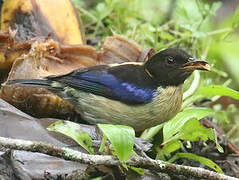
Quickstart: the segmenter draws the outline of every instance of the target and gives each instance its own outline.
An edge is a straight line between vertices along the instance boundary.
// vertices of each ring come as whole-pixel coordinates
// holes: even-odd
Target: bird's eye
[[[174,64],[175,62],[174,58],[170,56],[166,57],[166,63],[169,64]]]

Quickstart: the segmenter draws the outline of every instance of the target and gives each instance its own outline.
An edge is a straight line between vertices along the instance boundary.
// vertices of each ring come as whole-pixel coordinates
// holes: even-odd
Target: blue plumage
[[[120,97],[121,97],[122,100],[126,101],[126,100],[134,102],[142,103],[146,103],[151,102],[153,98],[157,95],[157,93],[156,89],[143,88],[132,84],[131,83],[121,82],[119,88],[115,89],[115,93]]]
[[[89,85],[90,82],[90,89],[86,90],[89,92],[112,98],[113,99],[120,100],[126,103],[147,103],[151,101],[157,94],[156,89],[152,88],[148,88],[142,87],[139,86],[121,79],[119,79],[113,75],[106,72],[107,71],[96,72],[86,71],[88,72],[83,72],[74,77],[77,79],[71,79],[72,83],[74,80],[77,82],[79,89],[79,84],[82,88]]]

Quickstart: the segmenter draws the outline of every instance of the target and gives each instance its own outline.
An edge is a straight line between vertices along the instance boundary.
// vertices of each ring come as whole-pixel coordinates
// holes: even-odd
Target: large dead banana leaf
[[[8,42],[8,49],[12,44],[10,43],[13,41],[24,42],[33,38],[47,37],[48,38],[53,39],[64,44],[84,44],[85,40],[83,26],[80,20],[75,12],[74,8],[70,0],[6,0],[3,4],[1,14],[1,31],[8,31],[10,28],[12,39],[12,41]],[[22,54],[22,51],[13,51],[6,56],[6,53],[1,51],[0,54],[0,69],[9,69],[14,61],[18,57]],[[0,46],[2,46],[2,42],[7,39],[2,38],[4,39],[0,39]]]

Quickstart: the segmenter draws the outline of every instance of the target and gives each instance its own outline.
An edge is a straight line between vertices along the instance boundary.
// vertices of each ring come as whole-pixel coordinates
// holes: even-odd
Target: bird
[[[194,70],[204,70],[209,71],[210,67],[209,63],[195,58],[190,55],[184,50],[176,48],[167,48],[156,53],[145,62],[126,62],[119,64],[113,64],[99,65],[78,69],[66,74],[60,75],[53,75],[45,77],[42,79],[18,79],[8,80],[5,85],[33,86],[43,88],[45,88],[73,104],[75,108],[82,116],[84,120],[91,124],[116,124],[129,126],[133,127],[136,132],[141,132],[146,129],[160,124],[171,119],[180,111],[183,97],[183,85],[186,79],[191,75]]]

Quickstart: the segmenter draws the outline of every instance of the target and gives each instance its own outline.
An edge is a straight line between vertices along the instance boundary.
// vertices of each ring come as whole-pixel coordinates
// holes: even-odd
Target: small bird
[[[82,115],[83,119],[92,124],[104,123],[128,125],[134,128],[136,132],[140,132],[144,130],[169,120],[175,116],[181,108],[183,92],[183,82],[191,75],[194,70],[210,70],[209,64],[205,61],[197,60],[181,49],[170,48],[161,51],[152,56],[148,61],[139,63],[131,62],[116,64],[100,65],[76,70],[67,74],[55,76],[49,76],[42,79],[20,79],[10,80],[5,84],[9,85],[13,84],[18,85],[42,87],[47,89],[73,104],[78,112]]]

